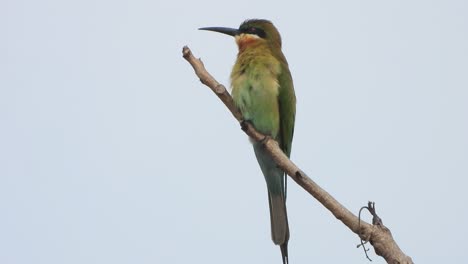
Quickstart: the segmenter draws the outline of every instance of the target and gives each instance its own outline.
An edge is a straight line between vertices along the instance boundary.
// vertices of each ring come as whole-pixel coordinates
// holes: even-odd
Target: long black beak
[[[217,32],[225,34],[232,36],[234,36],[238,35],[238,29],[229,28],[223,27],[202,27],[204,28],[199,28],[199,30],[204,30]]]

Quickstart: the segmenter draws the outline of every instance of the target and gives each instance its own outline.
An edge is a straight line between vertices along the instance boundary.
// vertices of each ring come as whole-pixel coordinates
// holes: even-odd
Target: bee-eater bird
[[[261,19],[251,19],[242,23],[238,29],[219,27],[207,27],[199,29],[223,33],[234,37],[238,47],[237,60],[233,68],[231,75],[232,96],[235,103],[243,115],[245,121],[249,122],[260,132],[276,140],[283,151],[289,158],[290,154],[294,129],[296,101],[291,74],[286,59],[281,50],[282,41],[279,32],[270,21]],[[287,246],[289,238],[289,230],[286,207],[286,175],[276,164],[272,158],[265,150],[261,143],[253,142],[254,152],[265,178],[268,190],[272,239],[275,244],[280,246],[284,264],[288,263],[288,257]]]

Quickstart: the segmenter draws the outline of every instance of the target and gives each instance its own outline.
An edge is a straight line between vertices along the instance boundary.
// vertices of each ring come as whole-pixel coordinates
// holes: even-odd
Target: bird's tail
[[[270,210],[271,229],[272,239],[275,244],[280,246],[282,255],[283,264],[288,264],[288,253],[287,246],[289,238],[289,230],[286,206],[286,191],[285,174],[276,164],[269,154],[265,150],[261,143],[254,143],[254,148],[256,156],[266,181],[268,189],[269,206]]]

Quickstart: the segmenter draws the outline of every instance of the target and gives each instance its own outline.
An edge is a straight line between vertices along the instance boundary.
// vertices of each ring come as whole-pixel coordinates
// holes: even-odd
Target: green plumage
[[[281,50],[281,39],[277,30],[270,22],[261,20],[251,20],[244,23],[240,28],[257,28],[265,33],[265,37],[249,39],[249,35],[236,37],[240,50],[234,67],[231,74],[232,94],[234,101],[241,111],[246,121],[250,121],[258,131],[273,138],[279,142],[281,148],[288,157],[290,156],[294,128],[295,110],[295,97],[291,75],[285,58]],[[254,143],[254,149],[257,159],[265,178],[268,189],[272,237],[273,242],[281,246],[283,257],[283,262],[287,263],[287,245],[289,238],[289,229],[286,208],[286,176],[282,170],[278,168],[273,160],[260,143]]]
[[[255,20],[246,20],[238,29],[217,27],[201,28],[201,29],[214,31],[234,36],[239,48],[237,59],[231,74],[232,95],[235,103],[242,113],[245,120],[250,122],[260,132],[271,137],[277,141],[285,154],[290,157],[294,128],[296,100],[291,76],[287,62],[281,50],[281,38],[279,33],[272,23],[266,20]],[[287,246],[289,238],[289,230],[286,207],[286,175],[276,164],[260,143],[254,142],[253,147],[259,164],[267,184],[270,213],[272,239],[275,244],[280,245],[284,264],[288,262]]]

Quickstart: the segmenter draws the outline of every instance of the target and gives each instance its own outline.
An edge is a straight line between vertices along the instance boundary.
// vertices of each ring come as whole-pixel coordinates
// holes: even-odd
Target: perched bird
[[[294,128],[296,101],[292,78],[286,59],[281,50],[282,41],[279,32],[270,21],[261,19],[251,19],[242,23],[238,29],[219,27],[210,27],[200,28],[200,30],[208,30],[226,34],[234,37],[238,47],[237,59],[231,74],[232,96],[235,103],[242,113],[245,120],[249,122],[260,132],[276,140],[285,154],[290,157]],[[286,175],[277,165],[261,144],[253,141],[254,152],[265,178],[267,184],[270,213],[272,239],[275,244],[280,246],[284,264],[288,263],[288,255],[287,246],[289,238],[289,230],[286,206]]]

